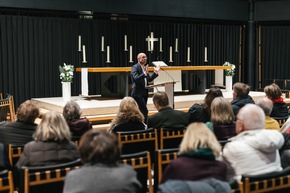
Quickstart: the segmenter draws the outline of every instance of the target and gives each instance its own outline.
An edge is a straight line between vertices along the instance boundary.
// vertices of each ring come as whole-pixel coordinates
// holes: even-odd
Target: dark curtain
[[[222,65],[226,60],[237,65],[240,59],[239,56],[240,28],[241,24],[227,22],[216,24],[213,22],[202,23],[189,20],[163,19],[140,19],[128,18],[124,19],[116,18],[97,18],[91,19],[48,17],[14,15],[0,15],[0,69],[1,77],[0,92],[7,93],[14,95],[16,107],[22,102],[28,99],[34,98],[51,97],[61,97],[61,82],[59,78],[58,66],[64,63],[71,64],[77,67],[103,67],[132,66],[136,61],[136,57],[139,52],[145,52],[148,56],[149,62],[156,60],[161,60],[170,65],[178,66],[193,65]],[[100,73],[89,73],[89,94],[100,94]],[[147,49],[147,42],[144,40],[149,36],[151,32],[154,32],[154,36],[158,38],[162,37],[162,52],[160,52],[160,42],[154,42],[154,51],[150,53]],[[72,96],[79,95],[81,91],[80,78],[80,73],[75,73],[72,85]],[[78,37],[80,34],[82,38],[82,44],[86,46],[86,53],[87,63],[82,63],[82,52],[78,52]],[[129,63],[129,46],[133,45],[133,62]],[[110,46],[110,63],[106,63],[106,46]],[[173,62],[169,63],[169,48],[171,45],[173,49]],[[124,51],[124,35],[127,35],[127,39],[128,51]],[[208,62],[204,62],[204,48],[207,47],[208,57]],[[101,52],[101,37],[104,36],[105,51]],[[212,85],[211,72],[207,72],[208,76],[207,85]],[[187,62],[187,47],[190,47],[190,62]],[[177,37],[178,39],[178,52],[175,52],[175,43]],[[286,47],[286,41],[282,42]],[[283,64],[282,60],[279,65]],[[284,71],[285,76],[287,71]]]
[[[290,67],[289,65],[290,61],[290,54],[289,56],[290,48],[290,26],[280,25],[282,26],[265,25],[264,27],[262,24],[260,36],[261,40],[261,77],[262,87],[266,86],[268,79],[289,79],[289,75]]]

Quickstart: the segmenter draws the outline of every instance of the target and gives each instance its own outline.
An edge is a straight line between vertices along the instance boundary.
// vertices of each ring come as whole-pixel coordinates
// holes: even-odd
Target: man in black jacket
[[[147,122],[148,128],[156,128],[158,129],[162,128],[175,129],[181,129],[187,127],[188,123],[188,120],[187,115],[185,112],[172,109],[169,105],[168,97],[166,93],[161,91],[157,92],[155,92],[153,96],[153,102],[155,107],[159,112],[149,117]]]
[[[154,67],[154,72],[151,76],[148,72],[148,70],[147,57],[145,53],[139,53],[137,57],[138,63],[132,66],[131,72],[132,86],[132,91],[131,96],[134,98],[138,105],[140,110],[144,116],[146,122],[148,114],[147,104],[148,94],[147,86],[149,82],[153,81],[158,75],[159,69],[160,71],[160,66]]]

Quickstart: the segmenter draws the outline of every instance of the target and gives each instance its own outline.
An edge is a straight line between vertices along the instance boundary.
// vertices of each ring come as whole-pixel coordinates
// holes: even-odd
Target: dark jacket
[[[167,107],[164,107],[157,113],[149,117],[148,118],[148,128],[155,128],[159,129],[162,128],[175,129],[179,129],[187,127],[188,123],[188,121],[187,114],[184,112],[172,109],[170,106],[165,106]]]
[[[284,168],[288,167],[289,165],[290,167],[290,134],[286,133],[282,133],[283,136],[285,140],[284,144],[280,150],[279,150],[281,161],[281,166]]]
[[[16,165],[16,166],[19,170],[21,166],[39,166],[54,165],[69,162],[75,160],[79,158],[76,145],[72,142],[68,142],[64,143],[52,141],[51,142],[31,141],[24,146],[24,149],[22,154],[19,160]]]
[[[2,143],[5,145],[11,144],[18,145],[24,145],[28,142],[32,141],[33,140],[32,136],[36,129],[36,124],[31,124],[25,123],[18,121],[14,122],[1,122],[0,125],[0,143]]]
[[[118,132],[129,131],[144,130],[146,129],[146,125],[143,123],[139,121],[130,121],[130,122],[118,124],[113,126],[110,131],[115,133]]]
[[[160,185],[157,193],[231,193],[231,188],[229,184],[229,183],[218,180],[213,178],[203,180],[199,181],[188,181],[174,180],[170,180],[165,183]]]
[[[213,123],[214,133],[218,140],[226,140],[234,136],[236,136],[236,132],[235,127],[236,125],[234,121],[233,123],[227,124],[214,124]]]
[[[285,102],[281,103],[275,103],[275,101],[273,104],[273,108],[271,113],[270,116],[271,117],[285,117],[289,116],[288,110],[288,106]]]
[[[180,156],[176,159],[171,161],[171,162],[166,168],[163,175],[162,180],[162,184],[166,181],[171,179],[176,180],[184,180],[195,181],[204,179],[209,178],[215,178],[224,181],[226,180],[226,164],[220,161],[219,161],[205,157],[205,156],[200,155],[194,157]]]
[[[147,90],[145,87],[145,82],[144,77],[145,79],[145,74],[144,74],[141,66],[138,62],[137,64],[133,65],[131,69],[131,74],[132,88],[132,92],[131,96],[134,97],[142,97],[147,96]],[[153,81],[153,80],[159,75],[154,72],[150,77],[149,73],[146,78],[147,82],[148,83]]]
[[[196,122],[202,122],[206,123],[206,122],[210,121],[210,115],[209,111],[204,108],[204,104],[199,104],[195,103],[197,104],[191,105],[193,106],[189,108],[188,115],[188,119],[189,123]]]
[[[242,108],[244,105],[249,104],[255,104],[255,103],[251,96],[249,94],[248,96],[243,98],[241,97],[237,97],[236,99],[232,100],[231,104],[235,115],[237,115],[237,114],[241,107]]]
[[[92,127],[92,126],[90,122],[87,118],[81,118],[79,119],[70,121],[69,123],[68,121],[68,125],[73,136],[81,136],[87,131],[93,128]]]

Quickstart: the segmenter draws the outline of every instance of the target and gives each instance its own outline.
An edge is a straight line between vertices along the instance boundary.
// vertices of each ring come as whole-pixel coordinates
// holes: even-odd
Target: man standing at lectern
[[[132,86],[132,91],[131,96],[134,98],[138,105],[140,110],[144,116],[145,120],[144,119],[145,124],[147,121],[148,111],[147,107],[148,91],[146,87],[147,87],[148,83],[154,80],[158,75],[159,69],[160,71],[160,66],[154,67],[154,72],[151,76],[148,72],[148,70],[147,57],[145,53],[139,53],[137,57],[138,63],[132,66],[131,72]]]

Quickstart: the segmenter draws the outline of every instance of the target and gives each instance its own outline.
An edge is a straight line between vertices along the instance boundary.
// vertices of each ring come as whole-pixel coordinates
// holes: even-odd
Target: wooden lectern
[[[169,82],[165,82],[157,84],[146,86],[149,88],[156,88],[158,91],[158,87],[163,87],[164,85],[165,89],[165,93],[167,94],[169,101],[169,106],[173,108],[174,110],[174,85],[176,82],[180,82],[178,81],[171,81]]]

